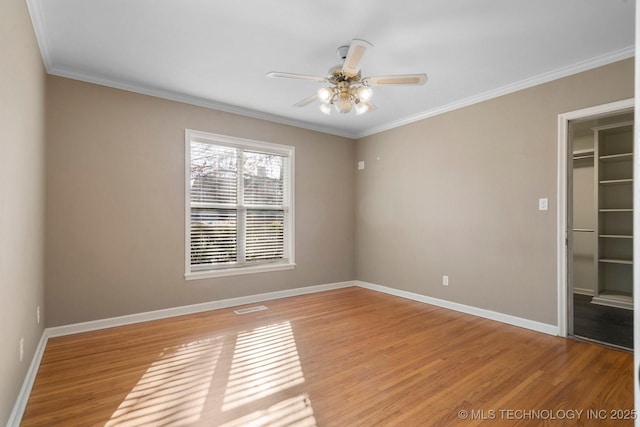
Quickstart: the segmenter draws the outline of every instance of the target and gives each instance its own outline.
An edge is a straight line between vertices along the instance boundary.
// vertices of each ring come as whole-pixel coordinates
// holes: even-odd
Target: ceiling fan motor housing
[[[347,75],[343,70],[342,65],[337,65],[329,69],[327,77],[328,81],[336,85],[341,82],[347,82],[351,84],[358,83],[361,79],[361,73],[359,72],[355,75],[351,76]]]

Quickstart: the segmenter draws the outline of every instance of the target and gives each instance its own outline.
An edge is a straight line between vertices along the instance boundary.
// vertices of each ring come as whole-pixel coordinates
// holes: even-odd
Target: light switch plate
[[[539,201],[539,211],[547,211],[548,209],[548,199],[546,198],[540,198]]]
[[[358,170],[362,170],[365,169],[365,162],[363,161],[359,161],[358,164]]]

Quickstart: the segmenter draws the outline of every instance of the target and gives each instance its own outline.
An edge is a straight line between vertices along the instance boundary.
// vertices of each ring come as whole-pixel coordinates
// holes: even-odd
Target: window
[[[294,268],[293,243],[293,181],[294,147],[287,146],[195,131],[187,130],[185,139],[186,153],[186,279],[192,279]]]

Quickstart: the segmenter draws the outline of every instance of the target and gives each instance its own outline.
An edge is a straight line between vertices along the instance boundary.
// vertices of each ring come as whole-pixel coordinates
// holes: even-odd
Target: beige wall
[[[47,233],[47,326],[53,326],[264,292],[355,279],[396,288],[556,325],[556,172],[557,114],[633,96],[633,60],[626,60],[358,140],[356,157],[351,140],[51,76],[48,81]],[[296,146],[296,270],[195,281],[183,280],[183,132],[186,127]],[[537,199],[549,197],[550,211],[538,212]],[[366,170],[354,172],[355,160],[366,160]],[[441,286],[442,275],[449,275],[450,286]]]
[[[42,326],[36,324],[36,306],[43,305],[44,297],[43,262],[44,252],[44,116],[45,72],[24,0],[3,0],[0,4],[0,148],[0,343],[0,425],[6,424],[38,342],[42,334]],[[24,338],[25,352],[23,362],[19,362],[19,341]]]
[[[350,280],[354,280],[354,180],[355,144],[352,140],[62,78],[48,76],[47,234],[46,286],[47,326],[54,326],[247,295]],[[295,203],[295,254],[296,270],[189,281],[184,280],[184,132],[186,128],[291,145],[296,149]]]
[[[557,116],[561,113],[618,100],[633,97],[633,60],[629,59],[361,139],[357,143],[356,159],[366,161],[366,169],[356,173],[356,275],[360,280],[517,316],[553,325],[557,324],[556,233]],[[549,197],[549,212],[537,211],[538,198]],[[442,275],[449,275],[449,287],[442,286]]]

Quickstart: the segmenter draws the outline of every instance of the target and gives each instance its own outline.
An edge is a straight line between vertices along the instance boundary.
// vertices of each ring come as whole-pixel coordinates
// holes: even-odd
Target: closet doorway
[[[567,172],[567,239],[567,279],[568,335],[630,350],[633,349],[633,209],[633,137],[634,117],[633,110],[626,109],[602,115],[576,118],[568,122],[567,143],[568,163]]]

